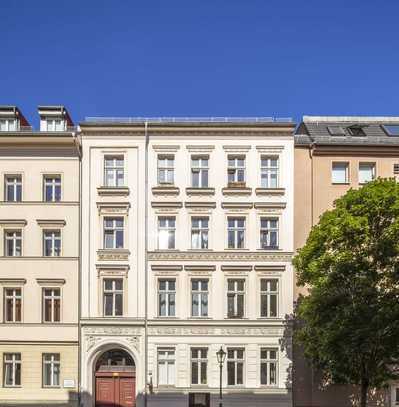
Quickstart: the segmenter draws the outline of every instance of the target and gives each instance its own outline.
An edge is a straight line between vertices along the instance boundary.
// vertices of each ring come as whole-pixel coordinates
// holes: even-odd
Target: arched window
[[[133,359],[126,351],[117,349],[113,349],[103,353],[99,358],[96,364],[96,371],[121,371],[134,370],[135,365]]]

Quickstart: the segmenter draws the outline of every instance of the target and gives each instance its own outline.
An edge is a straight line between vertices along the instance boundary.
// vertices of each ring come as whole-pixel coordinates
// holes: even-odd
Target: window
[[[175,384],[175,349],[158,349],[158,385],[167,385],[171,386]]]
[[[60,315],[61,297],[61,293],[60,288],[43,288],[43,322],[60,322]]]
[[[12,176],[6,176],[5,179],[5,201],[10,202],[20,202],[22,199],[22,179],[20,175],[14,175]]]
[[[119,249],[124,247],[124,218],[120,217],[115,218],[108,217],[104,218],[104,249]]]
[[[0,131],[16,131],[17,129],[17,120],[15,119],[1,119],[0,122]]]
[[[202,393],[197,392],[193,393],[189,393],[189,407],[210,407],[210,393]]]
[[[60,354],[43,354],[43,387],[56,387],[60,386]]]
[[[5,231],[5,255],[8,256],[21,256],[22,254],[22,235],[21,231]]]
[[[65,131],[65,121],[61,119],[55,119],[47,118],[46,121],[46,130],[50,132],[55,131]]]
[[[44,179],[44,198],[46,202],[57,202],[61,200],[61,177],[59,176],[45,176]]]
[[[158,156],[158,183],[161,184],[173,184],[174,182],[174,157],[172,156]]]
[[[399,125],[384,125],[382,126],[386,133],[390,136],[399,136]],[[398,402],[399,404],[399,399]]]
[[[278,247],[278,218],[261,218],[260,223],[260,245],[261,249],[277,249]]]
[[[104,279],[103,284],[103,308],[104,316],[123,316],[123,279]]]
[[[245,240],[245,218],[228,218],[228,249],[240,249],[244,248]]]
[[[175,317],[175,311],[176,283],[176,279],[162,279],[158,281],[158,307],[159,305],[158,312],[159,316]]]
[[[278,165],[278,157],[271,156],[269,157],[263,156],[261,159],[261,188],[278,188],[278,174],[279,170]]]
[[[191,239],[191,249],[208,249],[208,235],[209,231],[208,226],[209,222],[209,218],[204,218],[194,217],[192,218]]]
[[[3,369],[4,373],[4,387],[10,387],[21,386],[21,353],[4,353],[4,365]]]
[[[277,355],[277,349],[270,349],[262,348],[260,351],[260,369],[261,385],[276,386],[277,384],[277,362],[278,364]]]
[[[209,279],[191,279],[191,292],[192,298],[191,315],[194,317],[208,317],[208,287]]]
[[[110,187],[120,187],[124,186],[124,156],[105,156],[104,161],[104,178],[105,186]]]
[[[333,162],[332,165],[332,183],[335,184],[345,184],[349,183],[349,164],[346,162]]]
[[[359,166],[359,183],[362,184],[368,182],[369,182],[375,179],[375,163],[360,163]]]
[[[348,127],[348,130],[351,136],[356,137],[365,137],[366,135],[364,131],[363,126],[359,125],[353,125]]]
[[[5,311],[5,322],[21,322],[22,318],[22,297],[21,288],[5,288],[4,293],[4,299],[5,303],[4,307]]]
[[[260,283],[261,307],[261,317],[277,317],[278,297],[278,279],[261,279]]]
[[[340,126],[327,126],[327,129],[331,136],[333,136],[340,137],[345,136],[345,132],[343,128]]]
[[[244,349],[240,348],[227,348],[227,384],[232,386],[237,385],[243,385],[244,358]]]
[[[228,159],[228,184],[234,184],[245,184],[245,157],[239,156],[229,156]]]
[[[209,160],[208,157],[192,157],[191,162],[192,185],[192,187],[199,188],[208,188],[208,174],[209,170],[208,163]]]
[[[207,384],[207,358],[208,348],[191,348],[191,383],[194,385],[203,385]]]
[[[175,232],[176,234],[175,226],[176,222],[174,217],[158,217],[158,249],[162,250],[169,249],[175,249]]]
[[[56,257],[61,255],[61,232],[58,230],[49,230],[47,231],[43,231],[44,251],[44,256],[56,256]]]
[[[227,312],[228,318],[244,318],[244,307],[245,285],[245,279],[228,279],[227,283],[228,287],[227,296]]]

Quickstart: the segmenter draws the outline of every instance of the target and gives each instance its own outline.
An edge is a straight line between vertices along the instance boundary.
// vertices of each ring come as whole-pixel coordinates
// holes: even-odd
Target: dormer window
[[[0,119],[0,131],[17,131],[17,119],[11,118],[9,119]]]
[[[366,135],[364,131],[363,126],[358,125],[355,125],[348,127],[348,130],[351,136],[356,137],[366,137]]]
[[[65,122],[63,119],[55,118],[47,118],[46,121],[46,131],[52,132],[55,131],[65,131]]]

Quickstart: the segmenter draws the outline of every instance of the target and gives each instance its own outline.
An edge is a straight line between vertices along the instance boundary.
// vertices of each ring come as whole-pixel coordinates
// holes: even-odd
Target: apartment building
[[[0,317],[2,324],[0,331],[1,382],[0,387],[0,405],[78,405],[78,306],[79,238],[79,150],[74,133],[73,124],[65,108],[61,106],[39,106],[40,131],[34,130],[16,106],[0,106],[0,238],[3,242],[0,246]]]
[[[320,216],[325,210],[332,208],[334,200],[340,197],[351,188],[358,188],[377,177],[399,177],[399,117],[328,117],[304,116],[303,121],[296,130],[295,139],[295,201],[294,222],[295,250],[303,246],[312,226],[317,223]],[[299,349],[294,349],[294,407],[349,407],[357,393],[357,388],[334,385],[323,388],[320,376],[304,359]],[[389,390],[375,394],[370,405],[390,405],[394,406],[399,404],[399,390],[394,382]],[[296,287],[295,298],[305,290]]]
[[[98,405],[200,407],[216,406],[219,401],[220,372],[216,353],[222,348],[225,354],[222,372],[223,402],[224,407],[245,405],[278,407],[291,405],[291,331],[286,317],[292,314],[293,274],[291,263],[293,248],[293,186],[294,124],[288,121],[275,121],[264,119],[120,119],[92,118],[81,124],[82,162],[82,250],[81,389],[83,406]]]

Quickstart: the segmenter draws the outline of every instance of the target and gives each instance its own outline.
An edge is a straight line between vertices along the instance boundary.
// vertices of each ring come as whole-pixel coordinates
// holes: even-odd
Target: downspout
[[[149,144],[148,127],[148,123],[146,120],[144,124],[145,146],[145,230],[144,234],[145,250],[145,262],[144,266],[145,274],[145,312],[144,327],[145,329],[144,334],[145,344],[144,348],[145,366],[144,372],[145,376],[145,385],[144,402],[144,406],[147,407],[148,403],[148,177],[149,170],[148,167],[148,152]]]

